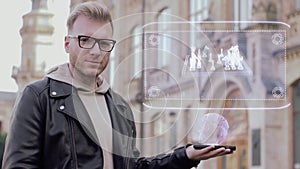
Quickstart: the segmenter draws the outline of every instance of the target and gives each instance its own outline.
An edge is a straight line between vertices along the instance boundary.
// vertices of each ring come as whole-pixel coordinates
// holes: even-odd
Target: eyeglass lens
[[[115,42],[113,40],[103,39],[97,39],[92,37],[86,36],[78,36],[79,40],[79,46],[86,49],[90,49],[93,48],[97,41],[100,49],[100,50],[109,52],[110,51],[113,49],[114,45]]]

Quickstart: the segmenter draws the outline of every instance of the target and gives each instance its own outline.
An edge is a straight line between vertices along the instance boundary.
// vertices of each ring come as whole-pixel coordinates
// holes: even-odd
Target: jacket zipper
[[[70,130],[71,138],[71,149],[72,147],[71,152],[72,156],[74,160],[73,166],[74,164],[75,168],[76,169],[78,169],[77,160],[76,152],[75,137],[74,133],[73,124],[71,120],[69,119],[71,118],[67,118],[68,120]]]

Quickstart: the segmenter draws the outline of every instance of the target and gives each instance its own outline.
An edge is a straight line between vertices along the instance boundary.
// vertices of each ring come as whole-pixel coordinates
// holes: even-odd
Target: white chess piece
[[[224,66],[225,64],[224,70],[230,70],[230,58],[231,54],[229,50],[231,49],[227,50],[227,55],[225,55],[222,59],[224,62]]]
[[[212,62],[213,61],[212,57],[212,53],[211,52],[209,58],[208,62]]]
[[[218,57],[217,64],[222,64],[221,58],[225,57],[224,56],[223,52],[223,48],[221,48],[221,53],[217,55]]]
[[[197,67],[196,65],[197,69],[201,69],[202,67],[202,63],[201,62],[202,58],[201,57],[201,52],[200,54],[201,50],[199,48],[197,52],[197,58],[196,56],[197,60]]]
[[[211,62],[211,64],[212,64],[210,69],[211,71],[215,71],[216,69],[214,63],[215,63],[213,59]]]
[[[189,61],[190,59],[190,65],[189,70],[191,71],[195,71],[196,69],[196,65],[195,67],[196,61],[196,59],[192,56],[191,55]]]
[[[235,60],[235,65],[236,65],[238,70],[243,70],[244,68],[242,64],[243,58],[244,57],[240,55],[239,48],[237,44],[235,47],[234,45]]]
[[[205,46],[203,50],[203,54],[202,57],[207,58],[208,57],[209,47]]]
[[[189,59],[190,56],[188,55],[186,55],[184,62],[184,63],[181,74],[182,76],[185,75],[186,70],[188,65]]]
[[[228,51],[229,67],[230,65],[231,70],[236,70],[235,62],[235,58],[234,47],[232,46]]]
[[[191,71],[195,71],[196,69],[196,63],[197,59],[196,61],[197,57],[195,53],[194,54],[195,49],[196,48],[192,46],[191,49],[191,53],[189,61],[190,59],[190,66],[189,70]]]
[[[211,52],[209,58],[208,62],[211,63],[211,67],[210,70],[212,71],[216,70],[215,69],[214,63],[216,62],[212,59],[212,54]]]

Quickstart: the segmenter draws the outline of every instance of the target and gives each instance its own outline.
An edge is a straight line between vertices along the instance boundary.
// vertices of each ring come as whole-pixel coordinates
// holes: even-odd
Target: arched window
[[[190,0],[190,21],[196,21],[194,22],[200,21],[207,20],[209,16],[209,0]],[[190,33],[191,41],[192,46],[195,46],[196,44],[196,38],[194,33],[193,32],[195,28],[192,25],[191,30],[191,35]]]
[[[171,11],[172,10],[168,8],[164,8],[159,14],[157,18],[158,22],[159,22],[158,27],[158,32],[162,34],[160,37],[159,35],[158,49],[158,53],[157,64],[158,68],[161,68],[167,65],[168,60],[167,57],[168,52],[172,51],[171,50],[171,42],[169,37],[163,35],[164,31],[168,31],[168,24],[164,24],[164,22],[172,21],[171,20],[171,15],[170,17]]]
[[[223,112],[223,116],[227,119],[229,126],[229,133],[225,143],[223,144],[228,144],[235,145],[239,147],[239,151],[230,156],[222,156],[222,158],[220,158],[219,163],[220,168],[240,168],[247,169],[248,167],[248,155],[247,157],[248,151],[248,115],[247,111],[243,110],[233,110],[228,109]],[[243,94],[240,89],[237,88],[228,93],[225,103],[225,108],[229,108],[246,107],[246,104],[244,100],[242,100],[243,96]],[[236,160],[236,163],[232,162]]]
[[[132,31],[132,35],[131,37],[132,41],[131,46],[131,52],[132,56],[131,63],[131,75],[136,77],[140,77],[141,75],[142,74],[138,72],[142,69],[142,35],[142,29],[140,26],[136,26]]]
[[[234,4],[233,5],[234,9],[233,20],[236,21],[251,21],[252,17],[252,0],[243,1],[239,0],[234,0]],[[238,25],[239,27],[235,29],[242,29],[246,27],[248,25]]]
[[[177,115],[175,112],[171,112],[169,113],[170,123],[169,121],[170,125],[169,140],[169,145],[171,148],[175,148],[177,143],[177,123],[176,119]]]
[[[160,112],[161,113],[156,113],[152,118],[151,130],[151,134],[154,139],[153,144],[153,154],[158,154],[162,153],[163,150],[165,145],[164,133],[165,131],[165,119],[164,114]]]
[[[190,20],[193,21],[200,21],[208,19],[209,13],[209,0],[190,0]]]
[[[300,1],[299,0],[295,0],[295,9],[296,11],[300,11]]]

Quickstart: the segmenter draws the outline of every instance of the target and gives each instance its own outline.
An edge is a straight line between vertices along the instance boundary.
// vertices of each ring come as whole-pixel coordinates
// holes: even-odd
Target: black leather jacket
[[[102,149],[95,136],[95,131],[86,124],[91,119],[87,118],[78,117],[78,113],[86,111],[78,96],[75,88],[68,84],[53,80],[48,77],[27,86],[22,93],[20,99],[16,104],[13,114],[11,123],[11,127],[8,133],[3,161],[3,169],[20,168],[63,169],[75,169],[79,168],[88,169],[103,169]],[[127,103],[118,95],[110,89],[105,95],[112,122],[113,130],[113,160],[115,169],[144,169],[153,168],[176,169],[187,169],[197,165],[200,161],[191,161],[186,157],[185,147],[178,148],[173,153],[149,158],[139,157],[139,152],[136,148],[135,138],[136,136],[136,130],[132,112]]]

